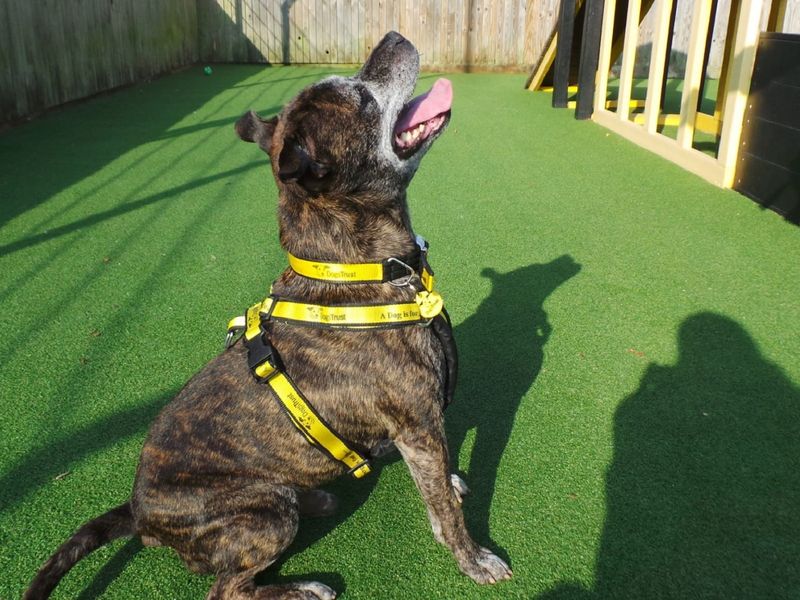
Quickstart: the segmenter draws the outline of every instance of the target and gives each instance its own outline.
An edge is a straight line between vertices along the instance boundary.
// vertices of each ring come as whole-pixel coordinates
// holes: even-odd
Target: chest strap
[[[281,407],[292,423],[311,445],[343,464],[354,477],[361,478],[371,471],[368,452],[359,445],[347,440],[337,433],[313,407],[299,390],[289,375],[279,368],[280,360],[276,352],[266,338],[263,330],[259,330],[258,334],[248,339],[246,333],[243,339],[248,351],[248,365],[258,381],[268,386]]]

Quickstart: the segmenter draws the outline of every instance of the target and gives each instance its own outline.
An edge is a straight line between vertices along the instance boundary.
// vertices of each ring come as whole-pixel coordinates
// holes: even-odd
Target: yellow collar
[[[416,239],[417,249],[409,255],[402,257],[390,257],[379,262],[367,263],[335,263],[310,260],[298,257],[288,252],[288,262],[293,271],[302,276],[307,278],[329,282],[358,284],[363,283],[392,283],[396,285],[406,285],[415,275],[419,275],[425,289],[431,292],[433,287],[433,273],[427,262],[428,243],[418,235]]]

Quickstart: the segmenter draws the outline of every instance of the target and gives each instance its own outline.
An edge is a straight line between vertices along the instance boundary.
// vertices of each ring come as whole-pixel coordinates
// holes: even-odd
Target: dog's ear
[[[278,177],[284,183],[295,181],[309,192],[319,193],[327,189],[331,179],[331,169],[327,166],[312,159],[304,148],[292,139],[286,139],[278,159]]]
[[[251,110],[238,119],[235,125],[235,129],[239,138],[245,141],[257,143],[264,152],[269,153],[272,144],[272,140],[278,120],[277,116],[267,120],[261,118],[255,112]]]

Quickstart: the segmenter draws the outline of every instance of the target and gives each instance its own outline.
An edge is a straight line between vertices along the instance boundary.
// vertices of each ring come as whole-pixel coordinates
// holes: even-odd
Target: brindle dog
[[[239,342],[206,365],[156,418],[143,448],[131,500],[81,527],[40,570],[24,598],[46,598],[64,574],[82,557],[116,537],[138,535],[146,545],[164,544],[175,549],[191,570],[218,575],[207,598],[232,599],[277,598],[332,599],[336,593],[324,584],[307,582],[257,587],[253,577],[275,561],[294,539],[300,514],[328,514],[336,507],[335,497],[315,488],[345,472],[344,467],[307,443],[278,405],[267,386],[256,382],[248,369],[246,348]],[[269,156],[279,190],[280,241],[284,249],[298,256],[335,263],[366,263],[410,254],[416,247],[404,193],[423,156],[450,121],[449,83],[423,100],[409,101],[419,70],[418,52],[410,42],[392,31],[381,41],[355,77],[328,77],[302,91],[278,116],[266,121],[250,111],[235,124],[239,137],[258,144]],[[417,326],[363,331],[320,329],[269,321],[267,333],[295,384],[343,437],[370,448],[390,439],[401,453],[426,504],[435,538],[451,550],[462,572],[482,585],[512,577],[504,561],[473,541],[465,528],[460,502],[466,487],[450,474],[442,411],[446,364],[442,345],[431,329]],[[317,304],[412,303],[420,281],[400,287],[388,283],[340,284],[308,279],[288,270],[274,283],[274,293]]]

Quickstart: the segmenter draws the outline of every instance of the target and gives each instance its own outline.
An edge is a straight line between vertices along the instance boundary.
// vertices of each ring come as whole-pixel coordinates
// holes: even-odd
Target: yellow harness
[[[375,283],[386,282],[399,286],[407,285],[418,274],[425,289],[417,293],[414,302],[393,304],[337,305],[309,304],[271,294],[262,301],[248,308],[245,314],[229,321],[225,348],[232,346],[240,334],[248,350],[248,364],[256,380],[267,385],[290,420],[311,444],[341,463],[358,479],[371,472],[368,449],[343,438],[321,417],[281,367],[280,359],[266,335],[264,323],[273,320],[304,326],[358,330],[419,325],[426,326],[436,322],[436,332],[446,329],[443,344],[448,346],[448,367],[454,379],[455,348],[451,335],[442,297],[432,289],[434,282],[433,273],[427,262],[427,242],[417,237],[419,252],[414,255],[418,261],[390,258],[378,263],[339,264],[307,260],[289,254],[289,266],[301,276],[335,283]],[[407,262],[419,262],[419,269],[412,268]],[[446,396],[451,397],[452,389]]]

